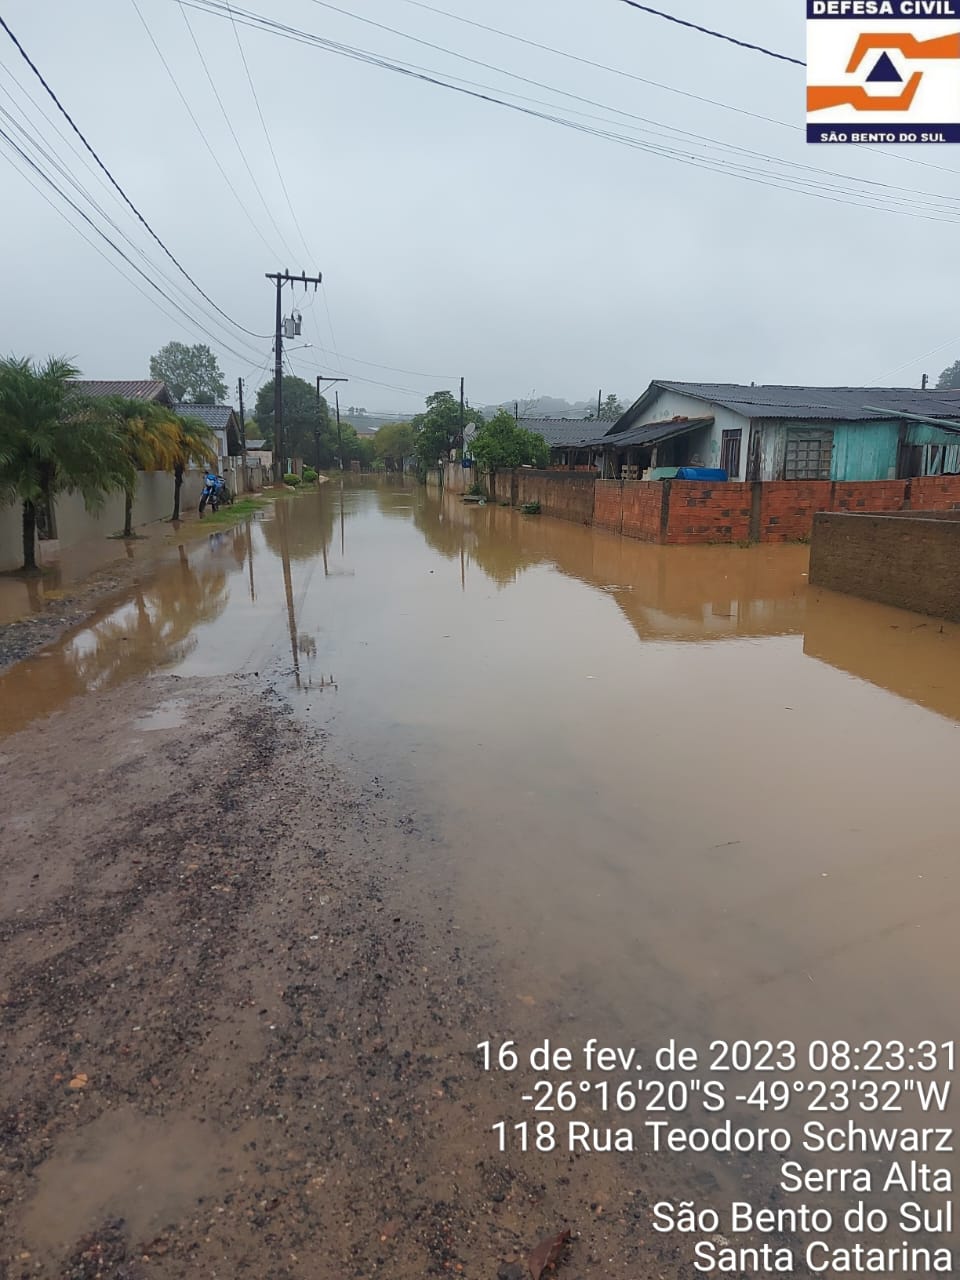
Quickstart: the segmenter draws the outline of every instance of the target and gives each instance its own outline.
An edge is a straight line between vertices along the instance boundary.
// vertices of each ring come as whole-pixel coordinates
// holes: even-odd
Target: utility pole
[[[243,396],[243,380],[241,377],[238,381],[238,393],[240,424],[240,430],[242,454],[242,468],[244,491],[246,492],[249,484],[248,477],[247,444],[246,445],[245,422]]]
[[[322,283],[322,273],[309,277],[304,272],[299,276],[291,275],[287,269],[283,272],[266,273],[266,278],[274,282],[276,287],[275,354],[274,436],[275,455],[274,460],[274,480],[279,483],[284,473],[283,440],[282,363],[283,318],[282,313],[282,288],[285,283],[306,285],[313,284],[315,289]]]
[[[929,375],[925,374],[922,377],[922,385],[921,389],[925,391],[928,387]]]
[[[325,378],[318,374],[316,381],[317,404],[318,416],[320,412],[321,397],[320,382],[335,383],[350,381],[345,377],[329,377]],[[316,451],[316,468],[319,472],[320,467],[319,460],[319,424],[315,433]],[[337,402],[338,441],[340,438],[339,407]],[[342,457],[341,459],[341,470],[342,468]]]
[[[460,381],[459,433],[459,443],[462,463],[465,452],[465,379],[461,376]]]
[[[602,410],[602,389],[598,392],[597,413],[597,418],[598,422],[601,418]]]
[[[340,471],[344,471],[342,448],[342,437],[339,398],[338,389],[335,393],[335,400],[339,458]]]
[[[515,422],[519,423],[519,402],[515,400],[515,407],[514,412]]]

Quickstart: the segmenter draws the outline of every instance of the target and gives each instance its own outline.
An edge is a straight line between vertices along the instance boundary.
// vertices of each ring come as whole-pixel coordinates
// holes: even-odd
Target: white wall
[[[697,447],[703,455],[705,464],[711,467],[720,467],[720,448],[723,431],[738,429],[741,433],[740,466],[738,475],[728,477],[732,480],[745,480],[749,437],[749,419],[724,407],[664,389],[633,425],[638,426],[667,421],[677,416],[692,418],[712,416],[715,420],[711,429],[697,436]]]

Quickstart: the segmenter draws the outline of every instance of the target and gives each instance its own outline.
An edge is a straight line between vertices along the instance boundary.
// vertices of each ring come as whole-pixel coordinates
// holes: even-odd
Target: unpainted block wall
[[[926,518],[919,512],[908,515],[865,515],[821,513],[815,517],[811,551],[810,584],[935,617],[960,622],[960,511],[955,518]]]

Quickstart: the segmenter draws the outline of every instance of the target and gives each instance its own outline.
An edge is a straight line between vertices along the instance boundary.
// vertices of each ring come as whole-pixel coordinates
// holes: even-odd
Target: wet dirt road
[[[806,588],[804,548],[661,548],[384,483],[323,487],[163,564],[62,643],[0,675],[5,788],[2,950],[4,1255],[13,1275],[495,1275],[553,1229],[579,1230],[569,1275],[661,1275],[685,1263],[673,1242],[650,1244],[649,1201],[741,1176],[722,1161],[498,1154],[489,1126],[527,1115],[512,1081],[477,1071],[475,1044],[505,1038],[640,1045],[741,1038],[945,1040],[954,1033],[960,803],[954,780],[960,701],[960,630]]]

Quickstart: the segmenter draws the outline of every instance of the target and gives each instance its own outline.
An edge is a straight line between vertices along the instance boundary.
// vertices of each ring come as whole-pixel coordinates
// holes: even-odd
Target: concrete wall
[[[821,513],[815,517],[811,553],[810,584],[960,623],[960,510],[952,518],[944,511],[929,519],[921,512],[897,515],[865,515]]]
[[[107,537],[122,532],[124,520],[124,498],[122,492],[107,495],[103,506],[97,511],[89,512],[79,494],[62,494],[54,503],[55,531],[60,548],[72,547],[93,539]],[[173,508],[174,482],[172,474],[160,472],[140,472],[133,507],[133,526],[139,526],[169,518]],[[0,571],[16,570],[22,566],[22,543],[21,508],[18,503],[0,508]],[[181,494],[181,509],[186,512],[197,507],[203,483],[203,473],[197,469],[185,473]]]

